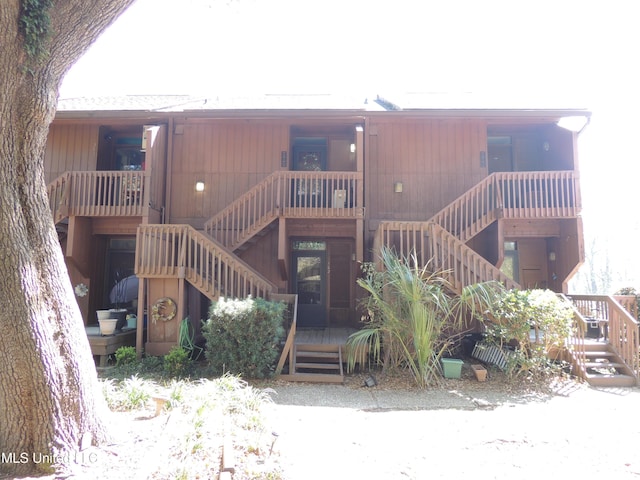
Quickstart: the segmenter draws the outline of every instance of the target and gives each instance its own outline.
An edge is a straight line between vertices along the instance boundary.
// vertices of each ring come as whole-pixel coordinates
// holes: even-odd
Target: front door
[[[293,292],[298,294],[298,326],[302,328],[307,327],[314,327],[318,328],[325,327],[327,322],[326,307],[326,243],[322,241],[294,241],[293,250]]]
[[[313,172],[318,172],[326,170],[326,139],[322,138],[297,138],[294,143],[292,169],[296,171]],[[292,206],[297,207],[308,207],[317,208],[323,206],[326,199],[323,199],[323,184],[321,180],[311,175],[307,176],[303,175],[295,181],[293,187]]]

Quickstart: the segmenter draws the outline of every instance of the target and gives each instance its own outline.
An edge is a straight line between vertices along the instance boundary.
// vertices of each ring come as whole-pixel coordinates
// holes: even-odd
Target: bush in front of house
[[[180,346],[174,346],[163,359],[163,367],[166,374],[172,378],[178,378],[187,376],[189,374],[192,364],[189,352],[188,352]]]
[[[486,335],[488,341],[500,347],[509,347],[513,353],[508,357],[506,372],[509,376],[515,377],[525,372],[536,377],[549,373],[555,373],[559,364],[555,362],[552,353],[561,351],[567,338],[572,334],[573,309],[571,304],[550,290],[535,289],[531,290],[506,290],[503,295],[490,309],[491,319],[486,322]]]
[[[205,354],[213,371],[217,374],[229,373],[242,375],[251,378],[265,378],[272,375],[280,350],[279,345],[285,334],[283,323],[285,304],[280,302],[273,302],[258,298],[249,298],[243,299],[221,299],[210,306],[209,317],[203,326],[203,334],[206,340]]]
[[[137,360],[137,355],[135,347],[129,346],[124,346],[118,348],[115,353],[116,362],[116,366],[120,366],[134,364]]]

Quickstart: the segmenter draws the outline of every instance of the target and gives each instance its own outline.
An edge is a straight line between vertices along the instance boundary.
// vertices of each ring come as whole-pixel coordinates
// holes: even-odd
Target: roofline
[[[415,118],[419,117],[432,118],[480,118],[497,119],[504,118],[549,119],[576,116],[591,117],[591,112],[586,109],[578,108],[574,109],[410,109],[386,111],[370,111],[362,109],[223,109],[170,111],[138,110],[70,110],[58,111],[55,116],[56,120],[73,119],[130,119],[135,120],[183,117],[210,119],[248,118],[279,118],[314,117],[320,118],[335,117],[343,118],[348,117],[406,117]]]

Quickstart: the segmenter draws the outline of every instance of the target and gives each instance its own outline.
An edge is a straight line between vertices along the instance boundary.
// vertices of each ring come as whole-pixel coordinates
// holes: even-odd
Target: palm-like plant
[[[376,362],[382,361],[383,367],[408,366],[418,385],[423,388],[438,381],[440,376],[439,360],[451,345],[453,340],[463,332],[470,318],[487,310],[503,287],[499,282],[479,283],[465,287],[460,295],[453,294],[444,272],[431,272],[428,265],[419,266],[415,253],[406,258],[398,257],[391,249],[384,247],[381,253],[384,268],[382,272],[369,271],[365,278],[358,279],[358,284],[369,294],[362,304],[367,313],[366,327],[351,335],[348,341],[348,360],[350,369],[361,359],[358,353],[368,350]]]

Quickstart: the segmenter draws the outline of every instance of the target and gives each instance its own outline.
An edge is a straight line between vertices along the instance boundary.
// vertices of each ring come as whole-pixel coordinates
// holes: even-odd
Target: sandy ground
[[[640,388],[596,389],[569,381],[544,390],[524,388],[494,376],[484,383],[477,382],[468,371],[465,379],[445,381],[441,387],[424,390],[412,388],[406,379],[391,379],[371,388],[362,386],[364,377],[349,377],[346,385],[327,385],[268,382],[274,402],[265,406],[266,442],[276,440],[269,455],[264,449],[254,470],[264,475],[235,475],[233,479],[262,478],[271,480],[358,479],[453,479],[457,480],[574,478],[591,479],[640,479]],[[87,450],[67,475],[42,477],[48,479],[153,479],[176,478],[183,467],[194,464],[189,474],[180,478],[215,478],[221,452],[220,438],[206,434],[199,440],[193,438],[193,419],[178,412],[166,412],[156,418],[151,410],[116,413],[113,418],[120,440],[104,448]],[[198,462],[198,455],[183,447],[188,438],[202,444],[199,452],[206,455],[208,466]]]
[[[275,404],[270,407],[270,418],[278,437],[274,448],[285,479],[540,479],[545,477],[631,479],[640,479],[640,389],[595,389],[580,385],[564,385],[551,394],[510,394],[490,389],[490,381],[483,385],[450,381],[444,388],[433,391],[404,391],[345,387],[341,386],[291,385],[276,386]]]

